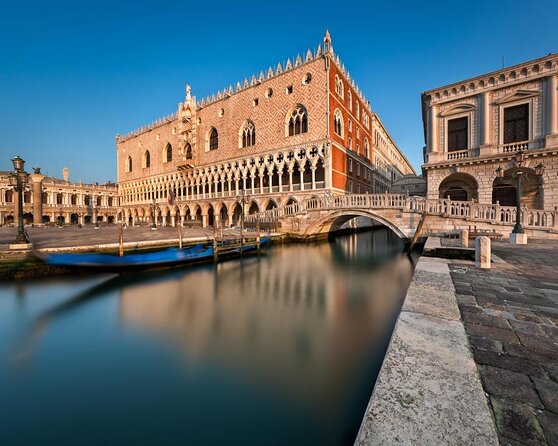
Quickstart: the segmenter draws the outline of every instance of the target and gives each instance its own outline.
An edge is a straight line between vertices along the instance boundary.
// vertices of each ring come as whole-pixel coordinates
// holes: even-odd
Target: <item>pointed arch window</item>
[[[351,89],[348,89],[348,93],[347,97],[348,103],[348,107],[351,113],[352,113],[352,94],[350,90]]]
[[[188,143],[185,148],[185,155],[187,160],[191,160],[193,158],[192,149],[191,145]]]
[[[337,94],[342,98],[344,98],[344,86],[343,82],[339,77],[338,75],[335,75],[335,89]]]
[[[248,147],[256,144],[256,131],[254,123],[252,121],[248,121],[245,125],[242,131],[242,147]]]
[[[337,135],[342,136],[343,136],[343,119],[340,111],[339,110],[335,110],[334,115],[334,131]]]
[[[368,160],[370,156],[369,149],[369,143],[367,138],[365,138],[364,143],[364,155]]]
[[[308,123],[307,112],[304,106],[300,105],[290,112],[288,123],[288,136],[292,136],[308,132]]]
[[[131,156],[128,156],[126,163],[126,172],[131,172],[132,170],[132,160]]]
[[[172,145],[169,143],[168,142],[165,148],[165,158],[166,162],[168,162],[172,161],[173,156],[172,149]]]
[[[209,137],[209,150],[214,150],[218,148],[218,143],[219,145],[218,138],[218,133],[216,129],[217,128],[212,128]]]
[[[143,168],[149,168],[151,163],[150,157],[150,153],[148,149],[144,154],[143,161]]]

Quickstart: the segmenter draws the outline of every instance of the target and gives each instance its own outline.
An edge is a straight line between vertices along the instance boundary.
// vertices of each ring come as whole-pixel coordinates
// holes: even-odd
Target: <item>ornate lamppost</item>
[[[157,207],[157,204],[155,199],[154,197],[151,206],[151,229],[153,230],[157,230],[157,227],[155,215]]]
[[[250,200],[250,195],[246,195],[244,188],[240,191],[240,195],[236,195],[236,202],[240,204],[241,206],[241,220],[240,233],[241,243],[243,243],[244,222],[245,210],[245,204],[248,204]]]
[[[21,157],[17,156],[12,160],[14,168],[14,172],[9,175],[9,183],[17,193],[18,207],[18,228],[15,243],[18,244],[27,244],[29,241],[24,231],[23,212],[23,192],[29,181],[29,174],[23,170],[25,162]]]

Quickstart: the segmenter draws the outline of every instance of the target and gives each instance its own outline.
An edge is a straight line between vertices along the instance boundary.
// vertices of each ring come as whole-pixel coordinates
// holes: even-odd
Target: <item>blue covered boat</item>
[[[202,263],[214,261],[214,246],[206,246],[200,244],[181,250],[177,248],[170,248],[155,252],[132,254],[121,256],[106,254],[76,254],[66,253],[43,255],[39,256],[46,264],[65,268],[96,271],[101,272],[124,272],[145,269],[152,269],[165,268],[197,263]],[[227,247],[226,245],[218,249],[218,259],[237,257],[258,250],[255,243]],[[260,246],[266,245],[269,241],[268,236],[261,239]]]

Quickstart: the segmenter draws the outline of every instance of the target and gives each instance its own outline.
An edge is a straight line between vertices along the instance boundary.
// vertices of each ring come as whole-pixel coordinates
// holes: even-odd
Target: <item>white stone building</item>
[[[504,206],[516,206],[516,173],[520,169],[523,174],[522,205],[532,208],[554,209],[558,204],[558,101],[557,97],[558,55],[552,54],[547,56],[473,78],[427,91],[422,94],[422,108],[424,132],[426,143],[423,168],[426,173],[429,198],[450,198],[454,200],[473,200],[483,203],[498,203]],[[516,159],[522,159],[519,166]]]

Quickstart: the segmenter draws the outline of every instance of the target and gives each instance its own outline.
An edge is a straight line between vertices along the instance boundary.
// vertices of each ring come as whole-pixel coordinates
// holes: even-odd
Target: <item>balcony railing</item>
[[[463,159],[473,157],[475,157],[479,155],[479,150],[476,148],[472,148],[474,149],[469,149],[453,151],[447,152],[446,160],[450,160]]]

